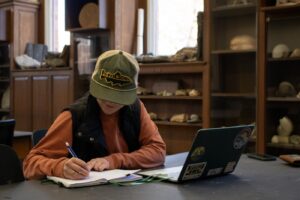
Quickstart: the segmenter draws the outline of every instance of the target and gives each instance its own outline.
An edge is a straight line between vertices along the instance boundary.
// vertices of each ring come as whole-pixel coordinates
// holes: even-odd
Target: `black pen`
[[[70,154],[74,157],[78,158],[78,157],[72,148],[69,144],[68,142],[65,142],[67,148]]]

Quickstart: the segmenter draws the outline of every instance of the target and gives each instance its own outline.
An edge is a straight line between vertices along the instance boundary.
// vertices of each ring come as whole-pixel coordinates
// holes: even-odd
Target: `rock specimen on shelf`
[[[195,89],[190,89],[192,90],[188,90],[188,95],[191,96],[199,96],[200,94],[200,92],[199,91]]]
[[[254,37],[247,35],[238,35],[234,37],[233,37],[230,42],[230,49],[233,50],[254,50],[256,47],[256,42],[254,38]]]
[[[286,116],[284,117],[282,117],[279,121],[279,126],[277,128],[277,135],[275,135],[271,138],[271,142],[273,143],[277,143],[288,144],[290,141],[290,136],[293,130],[293,124],[291,120]]]
[[[137,88],[137,94],[140,95],[147,95],[152,93],[147,89],[140,86]]]
[[[279,44],[275,45],[275,46],[272,51],[272,58],[284,58],[288,57],[290,51],[289,47],[285,44]]]
[[[277,0],[276,2],[276,6],[282,6],[295,5],[300,3],[300,0]]]
[[[186,96],[187,95],[187,91],[184,89],[179,89],[175,91],[175,96]]]
[[[41,68],[41,64],[40,62],[25,54],[18,56],[15,57],[15,61],[17,65],[18,66],[22,69],[39,68]]]
[[[196,61],[197,57],[197,48],[195,47],[185,47],[176,52],[176,54],[170,57],[170,61],[172,62],[176,62],[191,61]]]
[[[154,120],[158,120],[157,114],[153,112],[150,112],[148,113],[151,119]]]
[[[254,2],[252,1],[254,0],[228,0],[227,3],[227,5],[230,5],[228,6],[233,5],[246,5]]]
[[[191,114],[188,120],[186,121],[189,123],[195,123],[200,122],[200,118],[199,115],[195,114]]]
[[[45,65],[51,67],[55,68],[56,67],[67,67],[69,65],[70,47],[69,45],[65,45],[61,53],[57,53],[49,52],[48,53],[45,59]]]
[[[297,49],[294,49],[290,55],[290,57],[300,57],[300,48],[295,48]]]
[[[296,145],[300,145],[300,135],[291,135],[290,138],[290,143]]]
[[[295,97],[297,94],[297,92],[295,88],[291,83],[287,81],[284,81],[280,83],[276,92],[276,96],[283,97]]]
[[[177,122],[182,123],[187,121],[188,119],[188,115],[184,113],[180,114],[177,114],[173,115],[170,119],[171,122]]]
[[[171,92],[169,92],[165,90],[161,91],[156,93],[157,96],[171,96],[174,94]]]
[[[1,106],[2,109],[9,109],[10,107],[10,87],[8,87],[2,95]]]

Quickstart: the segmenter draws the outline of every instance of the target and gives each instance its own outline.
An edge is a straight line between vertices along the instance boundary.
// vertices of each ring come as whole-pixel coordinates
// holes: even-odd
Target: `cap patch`
[[[133,81],[130,77],[123,74],[119,71],[115,71],[114,73],[107,71],[104,70],[106,69],[101,69],[100,74],[99,73],[100,80],[105,80],[106,83],[111,85],[112,86],[118,86],[122,87],[130,84],[134,82]]]

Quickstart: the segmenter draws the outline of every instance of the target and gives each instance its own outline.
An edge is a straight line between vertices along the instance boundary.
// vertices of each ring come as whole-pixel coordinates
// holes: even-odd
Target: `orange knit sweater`
[[[118,112],[111,115],[106,115],[101,111],[101,118],[103,129],[103,131],[107,146],[109,155],[103,158],[108,160],[110,164],[110,169],[121,168],[134,169],[155,167],[163,164],[165,159],[166,151],[166,146],[162,139],[154,122],[151,120],[143,103],[141,101],[141,129],[139,139],[141,146],[139,150],[129,153],[127,145],[123,138],[118,126]],[[46,135],[29,153],[23,161],[23,166],[24,174],[27,179],[37,179],[49,175],[63,177],[63,168],[64,164],[67,160],[68,152],[65,145],[65,141],[72,145],[72,119],[70,111],[65,111],[60,114],[49,129]]]

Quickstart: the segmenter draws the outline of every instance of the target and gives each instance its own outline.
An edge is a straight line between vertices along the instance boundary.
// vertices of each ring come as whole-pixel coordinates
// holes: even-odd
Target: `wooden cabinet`
[[[38,13],[39,5],[38,1],[18,0],[0,0],[0,15],[1,23],[1,27],[0,34],[2,38],[0,39],[9,41],[11,48],[11,52],[10,63],[11,69],[15,69],[16,67],[14,62],[14,58],[19,55],[24,54],[25,48],[27,43],[38,43]]]
[[[30,131],[43,128],[47,128],[51,125],[53,121],[62,110],[66,106],[73,102],[73,75],[72,70],[28,70],[24,71],[18,70],[12,72],[12,96],[13,116],[16,120],[16,130]]]
[[[230,1],[215,0],[206,2],[209,6],[210,36],[210,51],[211,95],[211,127],[227,126],[241,124],[249,124],[255,122],[256,108],[256,4],[251,1],[252,3],[240,3],[235,4],[236,1]]]
[[[6,41],[0,41],[0,104],[0,120],[3,118],[9,118],[10,112],[10,107],[9,103],[10,99],[8,94],[9,92],[10,73],[9,56],[9,43]]]
[[[257,150],[262,153],[266,152],[271,154],[300,153],[300,145],[288,143],[271,143],[272,137],[277,134],[277,128],[279,124],[279,119],[285,116],[291,119],[294,126],[294,130],[291,134],[300,136],[300,128],[299,124],[300,114],[299,104],[300,100],[296,95],[282,95],[278,91],[279,86],[283,81],[287,81],[293,85],[297,93],[299,92],[300,74],[300,57],[290,57],[292,51],[297,48],[300,48],[300,42],[299,38],[300,32],[300,5],[286,5],[276,6],[276,1],[266,1],[260,1],[259,14],[259,40],[258,47],[259,51],[258,60],[258,104],[257,125],[258,131]],[[286,56],[279,56],[272,55],[274,47],[280,44],[285,44],[289,49]]]
[[[15,57],[24,54],[25,48],[27,43],[38,43],[38,13],[39,5],[38,1],[18,0],[0,0],[0,21],[1,25],[0,32],[0,40],[6,41],[9,46],[8,52],[9,60],[2,63],[0,65],[1,76],[0,80],[1,94],[10,84],[10,78],[11,70],[15,70],[16,66],[14,60]],[[11,112],[13,104],[12,101],[17,101],[10,97],[10,109],[0,109],[0,117],[4,115],[13,117]],[[21,105],[23,98],[26,100],[28,97],[21,97],[19,100]],[[10,85],[10,95],[14,92]],[[20,85],[20,90],[27,86]],[[2,75],[5,75],[6,79],[3,79]],[[25,110],[22,107],[21,110]],[[16,122],[19,123],[24,123],[22,122]],[[18,109],[14,109],[15,111]]]
[[[167,145],[167,153],[170,154],[189,150],[191,144],[195,134],[198,129],[209,126],[207,117],[209,108],[208,103],[208,91],[204,83],[208,80],[208,69],[206,64],[202,62],[187,62],[183,63],[168,63],[146,64],[140,64],[139,86],[144,88],[150,93],[145,95],[138,95],[145,105],[149,113],[155,113],[159,120],[155,120],[156,123],[163,138]],[[196,96],[190,96],[186,95],[182,96],[175,96],[174,93],[170,96],[160,96],[152,92],[159,88],[168,92],[171,92],[165,86],[169,84],[178,84],[178,88],[183,89],[196,89],[200,94]],[[189,116],[192,114],[196,114],[200,117],[200,121],[193,123],[184,122],[180,123],[176,122],[170,122],[170,118],[174,115],[183,113]]]

